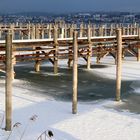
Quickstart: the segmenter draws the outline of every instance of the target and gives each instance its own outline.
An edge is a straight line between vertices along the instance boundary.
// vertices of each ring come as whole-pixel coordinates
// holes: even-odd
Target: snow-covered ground
[[[140,128],[140,115],[138,114],[131,113],[126,110],[122,111],[121,112],[110,108],[110,106],[118,106],[125,103],[121,102],[117,102],[109,100],[96,101],[92,102],[88,102],[84,103],[85,102],[78,103],[78,114],[74,115],[71,112],[71,102],[66,102],[56,101],[53,99],[42,96],[38,94],[36,95],[31,91],[24,89],[24,90],[19,87],[13,87],[13,125],[18,122],[22,123],[18,127],[14,128],[9,140],[19,140],[25,129],[26,128],[25,134],[23,135],[22,140],[36,140],[40,134],[46,130],[51,130],[54,134],[54,139],[57,140],[140,140],[140,134],[139,132]],[[132,88],[138,87],[140,82],[140,72],[139,74],[140,67],[140,63],[136,62],[134,58],[128,58],[123,64],[123,80],[129,80],[134,81]],[[103,69],[97,68],[93,70],[89,70],[89,72],[93,72],[100,75],[102,73],[103,76],[114,79],[115,77],[115,67],[113,59],[107,56],[104,60],[104,65],[109,65],[109,67],[101,68]],[[4,104],[5,98],[4,93],[4,79],[2,76],[0,79],[0,117],[1,115],[0,122],[2,119],[2,115],[4,111]],[[10,132],[6,132],[0,128],[0,140],[6,140]],[[17,85],[20,84],[29,84],[24,81],[15,79],[13,83]],[[35,115],[38,117],[35,121],[31,121],[30,118]],[[139,89],[136,89],[136,92],[139,93]],[[2,126],[4,129],[4,122]],[[95,61],[93,58],[93,62]],[[82,61],[79,62],[82,63]],[[0,124],[1,127],[1,121]]]

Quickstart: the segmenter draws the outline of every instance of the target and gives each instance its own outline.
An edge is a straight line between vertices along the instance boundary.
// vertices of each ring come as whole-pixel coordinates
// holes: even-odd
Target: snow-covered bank
[[[106,101],[98,103],[82,104],[84,103],[78,105],[78,115],[71,115],[71,103],[67,102],[46,101],[41,97],[34,97],[27,95],[27,91],[19,96],[18,89],[14,89],[13,104],[13,124],[19,121],[22,125],[15,129],[12,134],[10,140],[18,140],[21,134],[28,122],[30,117],[35,114],[38,116],[36,121],[30,123],[25,134],[23,138],[25,140],[32,140],[30,139],[36,140],[37,138],[43,131],[48,129],[54,131],[54,136],[56,140],[83,140],[87,139],[92,140],[94,139],[99,140],[124,140],[122,139],[129,140],[138,140],[140,137],[139,129],[140,131],[140,117],[136,115],[122,112],[118,112],[105,107],[103,106],[118,105],[121,103],[116,103],[113,101]],[[0,136],[3,140],[7,137],[5,132],[0,131]],[[0,92],[0,99],[4,100],[4,94]],[[2,103],[1,106],[2,108]]]
[[[106,100],[102,100],[91,102],[85,102],[87,103],[82,102],[78,104],[78,114],[76,115],[71,114],[71,102],[66,102],[56,101],[52,98],[40,94],[36,94],[31,90],[26,89],[26,86],[30,86],[28,82],[23,80],[17,80],[17,78],[14,82],[13,95],[13,125],[18,122],[22,123],[19,127],[15,128],[11,135],[10,140],[19,140],[21,135],[28,123],[28,126],[22,140],[36,140],[39,135],[46,130],[52,130],[54,134],[54,139],[57,140],[140,140],[140,134],[139,132],[140,128],[140,115],[132,113],[125,111],[122,112],[112,109],[113,107],[117,107],[125,103],[122,102],[117,103],[114,101]],[[139,82],[140,75],[139,73],[140,67],[139,63],[132,60],[127,61],[129,62],[123,64],[123,80],[132,80],[130,81],[136,80]],[[115,65],[108,65],[114,63],[112,58],[108,57],[103,60],[101,65],[107,65],[109,66],[104,68],[96,68],[91,70],[87,72],[95,73],[106,76],[108,78],[115,78]],[[2,114],[4,110],[4,104],[5,98],[4,93],[4,79],[0,77],[0,114]],[[0,130],[0,140],[6,140],[9,133],[2,130]],[[28,120],[32,115],[37,115],[37,119],[33,122]],[[25,85],[24,88],[19,86],[14,86],[19,84]],[[137,86],[134,82],[132,86],[134,88]],[[2,126],[4,128],[4,122]]]
[[[94,139],[99,140],[138,140],[140,137],[139,129],[140,131],[140,116],[138,115],[115,111],[104,106],[108,106],[112,105],[116,106],[120,104],[113,101],[106,101],[98,103],[82,104],[84,103],[78,105],[78,115],[71,115],[71,103],[69,102],[46,101],[40,97],[34,97],[27,95],[23,93],[21,95],[17,94],[18,90],[14,88],[13,107],[14,107],[13,112],[13,124],[19,121],[22,125],[15,129],[12,134],[10,140],[19,140],[20,136],[28,122],[30,117],[34,114],[38,116],[36,122],[30,122],[26,132],[22,140],[36,140],[41,133],[46,130],[52,130],[54,134],[55,140],[83,140],[87,139],[92,140]],[[0,131],[1,140],[5,140],[7,137],[6,132]],[[3,94],[0,92],[0,96],[2,100],[4,99]]]

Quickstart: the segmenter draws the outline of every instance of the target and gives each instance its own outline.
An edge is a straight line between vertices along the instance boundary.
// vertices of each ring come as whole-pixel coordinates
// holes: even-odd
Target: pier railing
[[[20,39],[18,40],[29,39],[52,39],[54,36],[54,28],[56,28],[58,38],[72,38],[73,32],[75,30],[79,31],[78,32],[78,37],[82,38],[83,37],[87,37],[88,35],[88,30],[90,27],[91,33],[91,37],[106,36],[116,36],[116,30],[117,28],[121,28],[122,32],[122,35],[138,35],[139,33],[139,25],[137,24],[129,24],[126,26],[124,26],[120,24],[101,25],[89,24],[83,24],[79,25],[73,24],[14,24],[2,25],[1,23],[0,28],[0,40],[3,40],[5,36],[5,33],[9,30],[11,30],[12,36],[14,40]]]

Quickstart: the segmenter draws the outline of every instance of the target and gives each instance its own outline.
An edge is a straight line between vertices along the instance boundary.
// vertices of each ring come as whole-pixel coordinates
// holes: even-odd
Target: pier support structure
[[[5,95],[5,117],[6,115],[5,124],[5,130],[7,131],[11,131],[12,127],[12,83],[13,71],[12,56],[12,33],[8,32],[6,36],[6,77],[5,92],[6,92]]]
[[[54,27],[54,46],[55,50],[54,55],[54,74],[57,74],[58,72],[58,45],[57,36],[58,38],[57,29],[58,31],[57,27]]]
[[[121,94],[121,80],[122,66],[122,36],[121,29],[117,29],[116,33],[117,35],[117,58],[116,73],[116,101],[120,101],[121,97],[120,98]]]
[[[140,63],[140,45],[138,45],[137,50],[137,61],[139,61]],[[138,28],[138,38],[140,41],[140,28]]]
[[[35,71],[37,72],[41,71],[40,70],[41,61],[40,60],[36,60],[35,63]]]
[[[89,43],[88,47],[88,51],[86,52],[88,52],[87,57],[87,69],[90,69],[91,64],[91,60],[92,50],[91,37],[91,30],[89,25],[88,27],[88,43]]]
[[[78,78],[78,71],[77,67],[78,59],[78,45],[77,41],[78,33],[77,31],[74,31],[73,36],[73,92],[72,107],[72,113],[75,114],[77,113],[77,92]]]

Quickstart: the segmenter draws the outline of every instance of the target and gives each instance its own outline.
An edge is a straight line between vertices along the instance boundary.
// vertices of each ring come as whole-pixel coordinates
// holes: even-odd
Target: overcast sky
[[[68,12],[85,11],[128,11],[132,12],[136,11],[140,12],[140,0],[0,0],[0,12],[22,12],[37,11],[44,12],[63,13]]]

